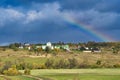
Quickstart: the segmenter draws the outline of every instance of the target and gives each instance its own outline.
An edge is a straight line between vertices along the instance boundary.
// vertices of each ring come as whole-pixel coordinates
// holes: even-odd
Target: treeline
[[[54,45],[65,45],[66,44],[70,46],[81,46],[94,47],[108,47],[119,46],[120,48],[120,42],[99,42],[91,41],[89,41],[87,42],[72,43],[67,43],[61,42],[51,43]],[[0,47],[9,48],[13,48],[18,47],[22,45],[22,43],[13,43],[11,44],[7,45],[9,46],[2,46]],[[30,44],[34,46],[39,45],[45,45],[41,43],[37,43],[39,44]],[[24,42],[24,44],[25,44],[25,43]]]
[[[51,43],[54,45],[63,45],[64,44],[69,45],[71,51],[72,50],[80,50],[78,51],[82,50],[77,48],[80,48],[78,47],[83,48],[81,47],[86,48],[84,47],[95,49],[99,49],[99,50],[103,49],[103,51],[107,51],[107,50],[111,51],[111,52],[116,54],[120,52],[120,42],[100,42],[88,41],[90,42],[82,43],[63,43],[65,42]],[[15,50],[13,51],[17,51],[20,49],[18,47],[22,45],[22,43],[12,43],[14,44],[10,44],[10,45],[3,48],[4,52],[5,51],[7,47],[8,48]],[[43,44],[41,43],[39,44],[33,44],[29,45],[31,46],[31,50],[30,48],[31,51],[36,53],[38,56],[40,52],[43,51],[41,48],[36,49],[35,45],[36,46],[39,46]],[[52,51],[48,48],[46,48],[45,51],[46,52],[48,53]],[[26,50],[29,50],[25,48],[23,48]]]

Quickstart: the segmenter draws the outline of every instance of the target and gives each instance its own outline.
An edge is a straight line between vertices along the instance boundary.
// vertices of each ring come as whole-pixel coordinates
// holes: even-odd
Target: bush
[[[25,75],[30,75],[31,73],[30,69],[25,69],[24,72]]]
[[[46,69],[46,68],[45,64],[41,64],[41,66],[40,64],[38,69]]]
[[[120,64],[114,64],[113,67],[116,68],[120,68]]]
[[[78,68],[89,68],[91,66],[85,63],[80,63],[82,64],[79,64]]]
[[[4,65],[3,65],[1,69],[1,73],[2,73],[6,70],[7,70],[12,66],[12,62],[10,61],[6,61]]]
[[[15,47],[16,48],[13,48],[14,51],[18,51],[19,49]]]
[[[46,47],[45,51],[48,53],[52,52],[51,51],[51,48],[50,47]]]
[[[69,64],[69,68],[72,69],[73,68],[77,68],[78,64],[78,63],[77,59],[73,58],[72,59],[68,59]]]
[[[60,59],[59,61],[55,62],[54,68],[61,69],[62,68],[66,68],[67,63],[66,62],[64,59]]]
[[[18,75],[21,73],[17,70],[15,65],[14,65],[10,68],[7,69],[9,70],[5,70],[4,69],[3,74],[11,76]]]
[[[101,65],[102,60],[101,62],[101,60],[97,60],[96,64],[99,65]]]
[[[53,59],[49,59],[45,62],[45,66],[49,69],[49,68],[53,68],[54,60]]]
[[[6,51],[6,48],[3,48],[3,51]]]

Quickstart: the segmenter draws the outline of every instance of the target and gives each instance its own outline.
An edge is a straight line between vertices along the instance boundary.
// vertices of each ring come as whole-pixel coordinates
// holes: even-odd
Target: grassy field
[[[8,76],[6,77],[12,80],[36,80],[33,78],[31,78],[23,76]]]
[[[91,53],[86,53],[76,52],[75,50],[74,54],[69,53],[65,52],[59,52],[57,56],[52,56],[54,55],[50,54],[51,56],[49,57],[35,56],[35,53],[33,52],[30,53],[33,55],[29,55],[27,54],[31,52],[24,50],[14,51],[10,49],[5,50],[7,51],[1,51],[0,49],[0,62],[4,62],[3,63],[6,61],[10,61],[13,62],[19,59],[24,60],[24,62],[31,63],[33,64],[34,63],[42,64],[46,62],[45,61],[49,58],[57,60],[60,59],[64,59],[73,58],[73,57],[77,59],[77,61],[78,59],[80,63],[84,61],[86,61],[91,64],[95,64],[97,60],[101,60],[103,64],[104,63],[115,64],[120,62],[120,54],[115,54],[117,55],[110,53],[106,52],[105,54],[104,52],[102,53],[95,54]]]
[[[31,74],[34,76],[47,78],[49,78],[45,80],[50,80],[48,79],[52,80],[119,80],[120,78],[120,69],[46,69],[42,70],[33,70],[32,69]]]
[[[0,76],[0,80],[5,80],[5,78],[1,77]]]
[[[31,70],[31,75],[34,77],[20,76],[6,76],[4,77],[0,76],[0,80],[7,80],[4,78],[7,78],[11,80],[38,80],[35,78],[43,78],[43,80],[120,80],[120,69],[104,69],[100,68],[102,69],[45,69],[35,70]],[[36,64],[43,64],[45,63],[47,59],[54,59],[56,61],[60,59],[64,59],[73,58],[73,57],[79,61],[79,63],[85,62],[89,64],[96,64],[97,59],[98,60],[101,60],[103,65],[109,65],[120,64],[120,54],[104,53],[95,54],[91,53],[87,53],[75,52],[74,54],[72,53],[58,53],[58,55],[54,56],[51,53],[50,55],[52,56],[48,57],[36,56],[35,55],[33,52],[32,55],[28,55],[29,51],[22,51],[24,50],[17,51],[9,50],[9,49],[5,51],[0,51],[0,65],[3,65],[6,61],[10,61],[14,63],[17,59],[19,63],[19,59],[20,60],[27,63]]]
[[[34,78],[30,77],[21,75],[22,76],[18,75],[20,76],[10,76],[0,75],[0,80],[37,80],[37,79],[33,77]]]

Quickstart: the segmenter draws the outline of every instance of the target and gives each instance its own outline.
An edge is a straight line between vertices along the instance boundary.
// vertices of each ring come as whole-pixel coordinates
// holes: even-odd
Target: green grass
[[[40,77],[43,77],[48,78],[54,80],[119,80],[120,78],[120,69],[45,69],[43,70],[33,70],[31,71],[32,75]]]
[[[31,75],[44,78],[50,78],[48,79],[44,79],[45,80],[49,80],[49,79],[55,80],[120,80],[120,69],[44,69],[40,70],[33,70],[31,71]],[[111,54],[94,54],[86,53],[82,54],[82,52],[79,52],[75,51],[75,54],[62,53],[62,54],[56,56],[52,56],[50,57],[49,58],[50,60],[51,58],[54,59],[56,61],[60,59],[62,59],[73,58],[73,57],[79,60],[79,62],[81,62],[87,59],[89,64],[95,64],[97,60],[101,60],[102,62],[102,64],[111,64],[109,65],[119,64],[120,60],[120,54],[115,54],[117,55]],[[6,50],[8,51],[4,51],[0,52],[0,61],[4,63],[6,61],[16,62],[14,61],[18,59],[25,60],[23,61],[29,63],[33,64],[34,63],[41,64],[45,63],[45,62],[48,58],[48,57],[33,57],[29,57],[27,54],[29,52],[25,51],[18,51],[14,52],[16,51]],[[13,80],[36,80],[34,79],[23,76],[5,76]],[[4,77],[0,77],[0,80],[5,80],[5,78]],[[27,56],[26,58],[26,54]]]
[[[48,59],[46,58],[31,58],[27,57],[23,59],[26,61],[24,62],[33,63],[39,63],[37,64],[42,63],[40,64],[46,63],[44,62]]]
[[[9,61],[13,62],[18,59],[21,59],[25,61],[23,62],[32,63],[30,64],[35,63],[41,64],[46,63],[44,62],[48,59],[46,58],[36,58],[24,57],[20,58],[22,57],[17,57],[13,56],[15,57],[11,56],[9,57],[0,57],[1,61],[4,62]]]
[[[20,75],[18,76],[10,76],[0,75],[0,80],[37,80],[33,77],[25,76]]]
[[[4,75],[0,75],[0,80],[11,80],[11,79]]]
[[[31,78],[23,76],[6,76],[12,80],[36,80],[33,78]],[[0,78],[0,80],[1,80],[1,79]]]
[[[5,80],[5,78],[1,77],[0,76],[0,80]]]
[[[93,74],[95,75],[91,74],[55,74],[53,75],[49,75],[43,76],[49,78],[50,78],[54,80],[119,80],[120,79],[120,75],[99,75]]]

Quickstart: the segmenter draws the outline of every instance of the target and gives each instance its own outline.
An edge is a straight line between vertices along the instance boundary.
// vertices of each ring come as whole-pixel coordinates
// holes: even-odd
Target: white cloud
[[[38,19],[43,16],[40,12],[38,13],[35,11],[29,11],[26,16],[25,24],[26,23],[30,23],[28,22],[34,21]]]
[[[56,3],[49,3],[37,4],[37,9],[35,8],[25,9],[22,7],[21,6],[22,10],[15,8],[0,8],[0,27],[1,29],[0,34],[3,35],[3,37],[2,37],[7,40],[6,37],[4,38],[4,36],[10,37],[11,39],[10,33],[12,36],[13,34],[11,42],[13,39],[16,40],[16,38],[22,40],[22,41],[27,40],[37,40],[39,41],[42,35],[43,41],[49,39],[47,40],[54,40],[55,37],[58,41],[60,38],[67,41],[68,39],[79,40],[79,38],[84,37],[86,36],[82,35],[84,34],[89,36],[88,34],[76,29],[73,30],[70,26],[72,25],[66,23],[66,16],[69,16],[76,19],[81,22],[87,25],[91,25],[91,27],[99,30],[102,29],[106,28],[111,29],[109,28],[114,27],[113,24],[115,24],[117,22],[116,20],[120,19],[120,14],[109,12],[110,13],[104,12],[100,12],[93,9],[82,10],[65,10],[61,11],[61,6],[60,4],[55,2]],[[93,40],[95,38],[91,37],[92,35],[90,36]],[[120,26],[120,24],[117,25]],[[13,27],[15,28],[10,28]],[[48,34],[49,32],[49,36]],[[19,34],[19,38],[18,37]],[[87,36],[85,37],[87,38]],[[1,39],[1,36],[0,37]],[[52,36],[52,39],[51,38]]]
[[[14,22],[15,20],[15,22],[24,18],[24,14],[16,10],[8,8],[9,9],[1,8],[0,9],[0,19],[1,17],[0,21],[0,25],[1,27],[10,22]]]
[[[48,19],[46,20],[48,20],[52,18],[59,17],[60,15],[60,10],[59,12],[60,6],[58,3],[54,3],[50,4],[51,3],[47,3],[43,5],[41,9],[41,5],[39,4],[40,9],[38,11],[34,10],[31,10],[26,13],[26,19],[25,23],[29,23],[33,21],[40,20]],[[37,5],[38,7],[38,4]]]
[[[60,22],[64,22],[65,16],[70,16],[75,18],[79,21],[82,22],[87,25],[91,25],[92,28],[102,28],[100,29],[104,28],[108,28],[114,24],[119,17],[120,19],[120,14],[109,12],[110,13],[104,12],[100,12],[93,9],[82,11],[69,10],[65,11],[64,9],[64,11],[60,11],[61,7],[61,5],[60,4],[55,2],[56,3],[46,3],[42,4],[42,7],[41,4],[37,4],[37,10],[32,10],[34,9],[30,10],[30,9],[24,12],[20,11],[19,9],[7,8],[0,8],[0,19],[1,17],[0,22],[0,26],[4,26],[5,24],[12,23],[18,23],[25,26],[26,24],[26,26],[31,25],[35,25],[39,23],[39,26],[41,23],[41,25],[51,21],[56,24],[56,26],[61,24],[65,24]],[[33,23],[35,24],[30,24]]]

